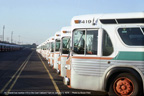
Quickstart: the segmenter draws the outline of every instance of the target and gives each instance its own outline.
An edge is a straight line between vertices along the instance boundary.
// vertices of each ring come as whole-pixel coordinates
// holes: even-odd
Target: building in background
[[[36,43],[32,43],[34,44],[22,44],[21,46],[25,47],[26,48],[34,48],[34,50],[37,46]]]

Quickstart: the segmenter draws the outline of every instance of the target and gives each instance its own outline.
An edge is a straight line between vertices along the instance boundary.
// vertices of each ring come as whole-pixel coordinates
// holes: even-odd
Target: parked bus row
[[[4,42],[0,42],[0,52],[14,51],[20,50],[22,47],[19,45],[12,43]]]
[[[71,21],[71,25],[68,27],[63,27],[60,31],[55,33],[54,36],[49,38],[44,42],[37,47],[37,52],[41,54],[48,62],[48,63],[52,68],[56,69],[58,74],[64,78],[63,82],[70,88],[91,90],[108,92],[109,95],[128,96],[141,96],[144,92],[144,12],[140,12],[138,13],[130,13],[108,14],[100,14],[88,15],[74,16]]]

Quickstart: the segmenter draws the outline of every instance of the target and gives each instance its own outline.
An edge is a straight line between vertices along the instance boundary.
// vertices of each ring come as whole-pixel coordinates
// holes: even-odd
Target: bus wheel
[[[141,86],[137,78],[131,74],[129,73],[122,73],[118,75],[112,80],[112,81],[110,85],[109,91],[109,95],[112,96],[110,95],[116,96],[114,95],[123,96],[139,96],[142,91],[140,87]]]

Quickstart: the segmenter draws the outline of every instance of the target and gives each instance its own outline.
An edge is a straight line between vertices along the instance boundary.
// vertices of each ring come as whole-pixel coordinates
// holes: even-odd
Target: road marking
[[[47,72],[55,88],[58,94],[58,96],[61,96],[60,90],[59,89],[52,76],[47,68],[45,64],[41,58],[38,53],[37,53],[41,61]]]
[[[27,64],[34,51],[30,54],[30,55],[26,62],[18,74],[10,87],[6,93],[8,93],[5,95],[9,95],[8,94],[11,90],[15,84],[17,80],[21,74],[23,70]]]
[[[19,68],[11,78],[0,91],[1,95],[5,89],[11,82],[16,76],[16,75],[24,66],[29,59],[33,52],[26,58],[26,59]]]
[[[8,93],[5,95],[9,95],[8,94],[11,90],[15,84],[21,73],[27,64],[29,62],[27,61],[20,71],[18,75],[16,77],[12,84],[6,93]]]
[[[21,68],[25,63],[25,60],[23,63],[16,72],[12,77],[5,85],[1,90],[0,93],[2,93],[9,84],[13,79],[19,71]]]

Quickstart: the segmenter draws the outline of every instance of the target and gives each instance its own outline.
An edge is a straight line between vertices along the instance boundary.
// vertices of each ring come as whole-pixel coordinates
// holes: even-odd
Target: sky
[[[5,25],[4,36],[4,40],[7,41],[11,42],[11,33],[13,32],[12,38],[14,43],[27,44],[31,44],[33,43],[40,44],[50,37],[54,36],[55,32],[60,31],[62,27],[69,26],[71,21],[72,17],[79,15],[93,14],[110,13],[118,13],[139,12],[144,12],[144,0],[0,0],[0,40],[2,40],[3,28],[4,24]]]

